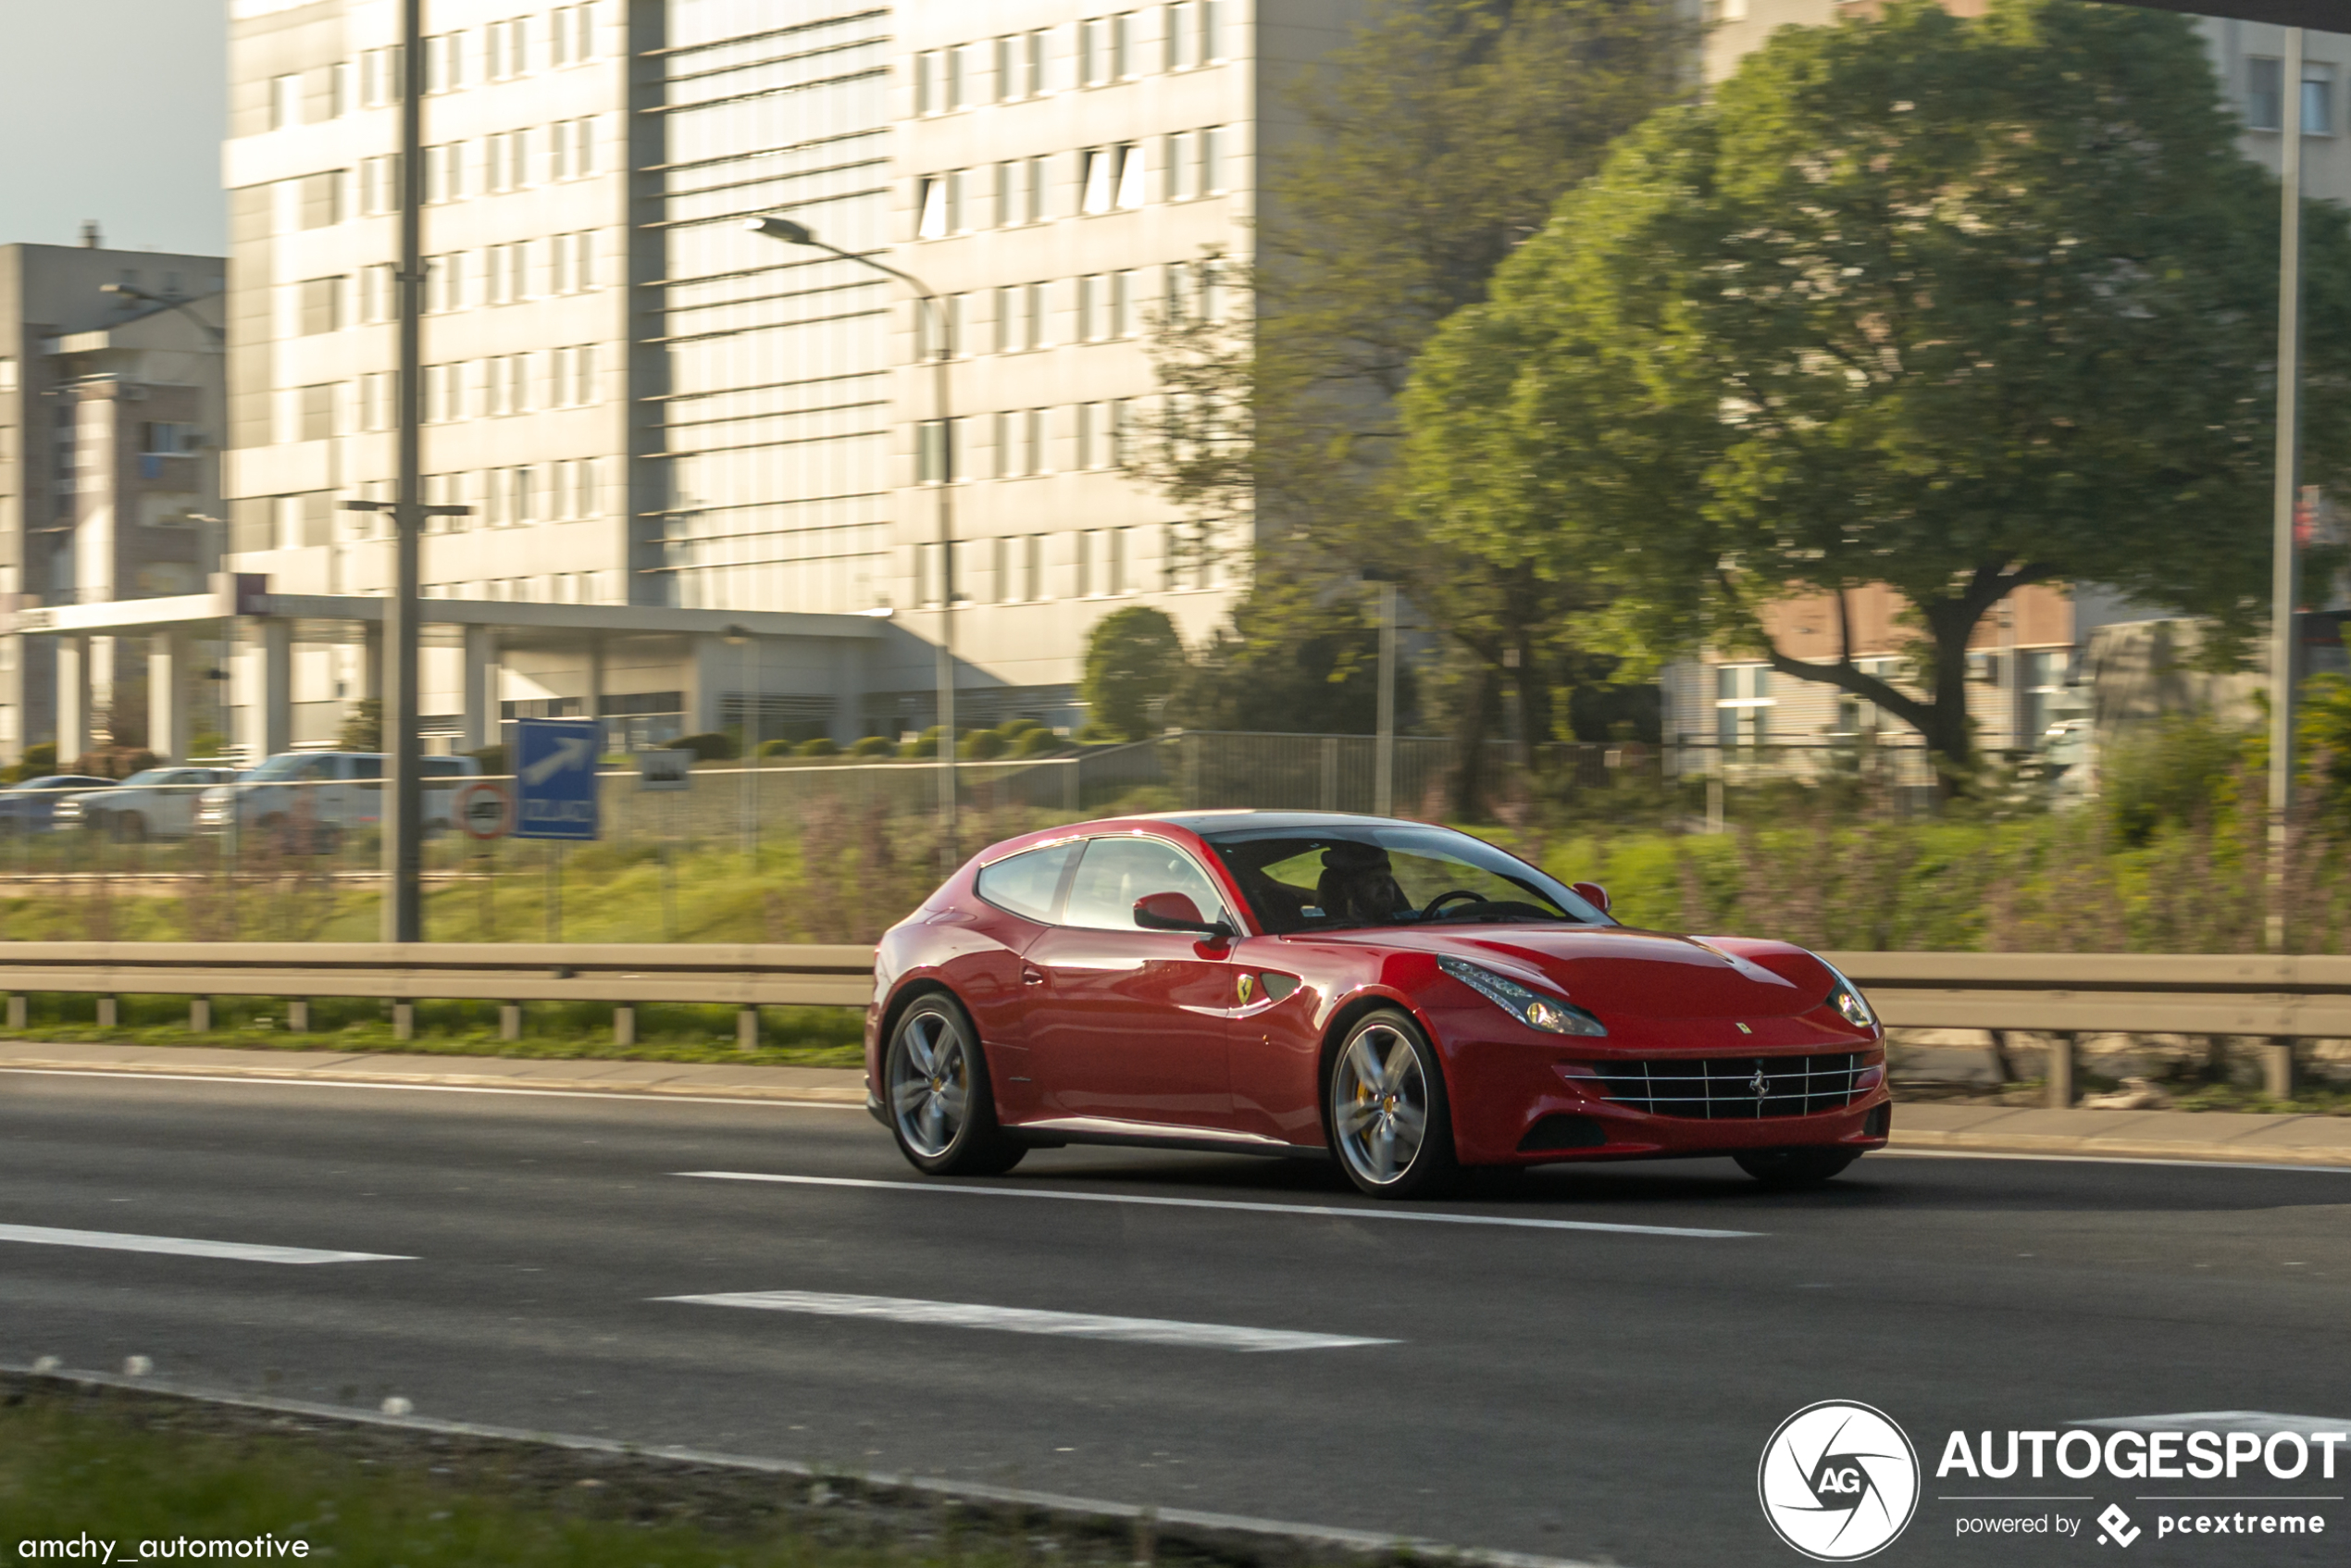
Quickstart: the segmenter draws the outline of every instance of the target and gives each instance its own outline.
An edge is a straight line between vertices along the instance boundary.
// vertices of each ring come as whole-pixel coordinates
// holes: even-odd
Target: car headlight
[[[1596,1016],[1561,999],[1547,996],[1493,971],[1461,959],[1441,955],[1437,962],[1442,970],[1479,992],[1519,1021],[1542,1032],[1602,1038],[1609,1032]]]
[[[1857,988],[1842,975],[1832,968],[1836,983],[1825,1002],[1833,1007],[1849,1023],[1859,1028],[1870,1028],[1875,1026],[1876,1021],[1872,1011]]]

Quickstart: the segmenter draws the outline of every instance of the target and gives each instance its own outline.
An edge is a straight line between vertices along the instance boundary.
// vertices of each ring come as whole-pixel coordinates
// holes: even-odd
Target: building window
[[[917,424],[917,484],[952,483],[955,476],[954,450],[956,433],[952,426],[961,422],[929,419]]]
[[[914,113],[918,117],[941,112],[944,104],[943,84],[940,80],[943,73],[942,53],[939,51],[923,51],[914,56]]]
[[[1229,9],[1228,0],[1200,0],[1200,6],[1201,58],[1203,63],[1218,63],[1227,58],[1226,14]]]
[[[2283,62],[2277,58],[2251,56],[2246,59],[2247,83],[2245,105],[2245,121],[2248,128],[2257,131],[2280,131],[2283,128]]]
[[[1113,149],[1116,170],[1115,205],[1122,209],[1139,208],[1146,201],[1146,162],[1141,143],[1124,143]]]
[[[426,67],[424,91],[429,94],[456,91],[464,87],[465,36],[464,32],[451,32],[426,38],[423,42]]]
[[[304,280],[300,285],[300,333],[306,336],[334,331],[345,325],[343,305],[346,279],[342,276]]]
[[[2303,131],[2306,136],[2331,136],[2334,135],[2334,68],[2331,64],[2305,64],[2302,106]]]
[[[1115,193],[1115,162],[1113,149],[1088,149],[1081,154],[1080,210],[1083,214],[1092,215],[1110,212]]]
[[[268,83],[268,129],[274,131],[292,127],[301,123],[301,80],[299,75],[289,74],[271,78]]]
[[[556,67],[578,64],[593,57],[592,5],[585,3],[556,6],[551,15],[550,44],[550,62]]]
[[[491,81],[509,81],[520,77],[527,68],[528,35],[528,18],[517,18],[491,23],[485,29],[487,77]]]
[[[1170,201],[1190,200],[1200,193],[1199,163],[1200,133],[1195,131],[1172,134],[1166,140],[1165,163],[1165,196]]]
[[[1769,714],[1775,702],[1771,695],[1771,671],[1768,666],[1716,666],[1717,742],[1724,748],[1760,745],[1770,740]]]
[[[1086,86],[1102,85],[1111,80],[1113,68],[1113,18],[1099,17],[1084,19],[1079,24],[1079,82]]]
[[[455,142],[424,148],[426,185],[424,199],[429,205],[463,200],[466,195],[466,143]]]
[[[399,66],[400,51],[396,46],[366,50],[360,56],[360,100],[367,107],[387,106],[397,102],[401,94]]]
[[[1108,19],[1110,32],[1111,75],[1116,80],[1126,80],[1137,74],[1135,38],[1135,13],[1119,13]]]
[[[2021,654],[2020,687],[2021,704],[2019,745],[2036,748],[2045,743],[2048,728],[2055,720],[2055,711],[2068,686],[2072,654],[2069,649],[2026,651]]]
[[[1222,194],[1227,190],[1228,127],[1209,127],[1200,132],[1200,189],[1203,194]]]
[[[943,177],[933,176],[922,179],[918,184],[916,238],[926,240],[942,237],[947,231],[947,182]]]
[[[302,387],[298,391],[299,406],[297,440],[306,442],[325,440],[338,434],[335,424],[338,385],[333,382]]]
[[[1198,6],[1194,0],[1180,0],[1163,7],[1163,68],[1170,71],[1192,68],[1200,63]]]

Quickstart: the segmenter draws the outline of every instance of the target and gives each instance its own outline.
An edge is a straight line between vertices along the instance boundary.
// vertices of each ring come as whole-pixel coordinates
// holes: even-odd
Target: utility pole
[[[2282,210],[2272,534],[2273,551],[2267,899],[2265,946],[2272,953],[2285,951],[2288,833],[2293,791],[2295,641],[2295,536],[2299,493],[2302,201],[2304,30],[2288,27],[2282,71]]]
[[[1398,594],[1394,580],[1383,579],[1378,584],[1379,642],[1378,647],[1375,794],[1374,815],[1392,816],[1396,725],[1396,678]]]

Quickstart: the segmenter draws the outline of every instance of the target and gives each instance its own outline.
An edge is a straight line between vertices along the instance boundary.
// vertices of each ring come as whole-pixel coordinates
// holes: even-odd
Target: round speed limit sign
[[[455,796],[454,814],[466,835],[483,841],[506,836],[513,827],[514,812],[512,795],[503,784],[487,780],[476,780],[462,787]]]

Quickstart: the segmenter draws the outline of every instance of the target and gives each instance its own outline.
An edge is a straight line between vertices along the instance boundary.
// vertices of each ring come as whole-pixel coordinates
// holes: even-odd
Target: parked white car
[[[383,754],[322,751],[279,753],[231,781],[204,790],[195,811],[196,832],[257,834],[274,847],[297,852],[325,852],[336,847],[346,832],[379,827],[383,815]],[[422,816],[427,832],[445,831],[451,825],[454,791],[459,782],[481,772],[476,758],[423,757]]]
[[[52,814],[52,827],[58,831],[82,827],[107,830],[119,841],[185,840],[193,830],[199,798],[206,787],[233,779],[236,771],[226,767],[168,765],[143,770],[111,788],[66,796],[57,803]]]

